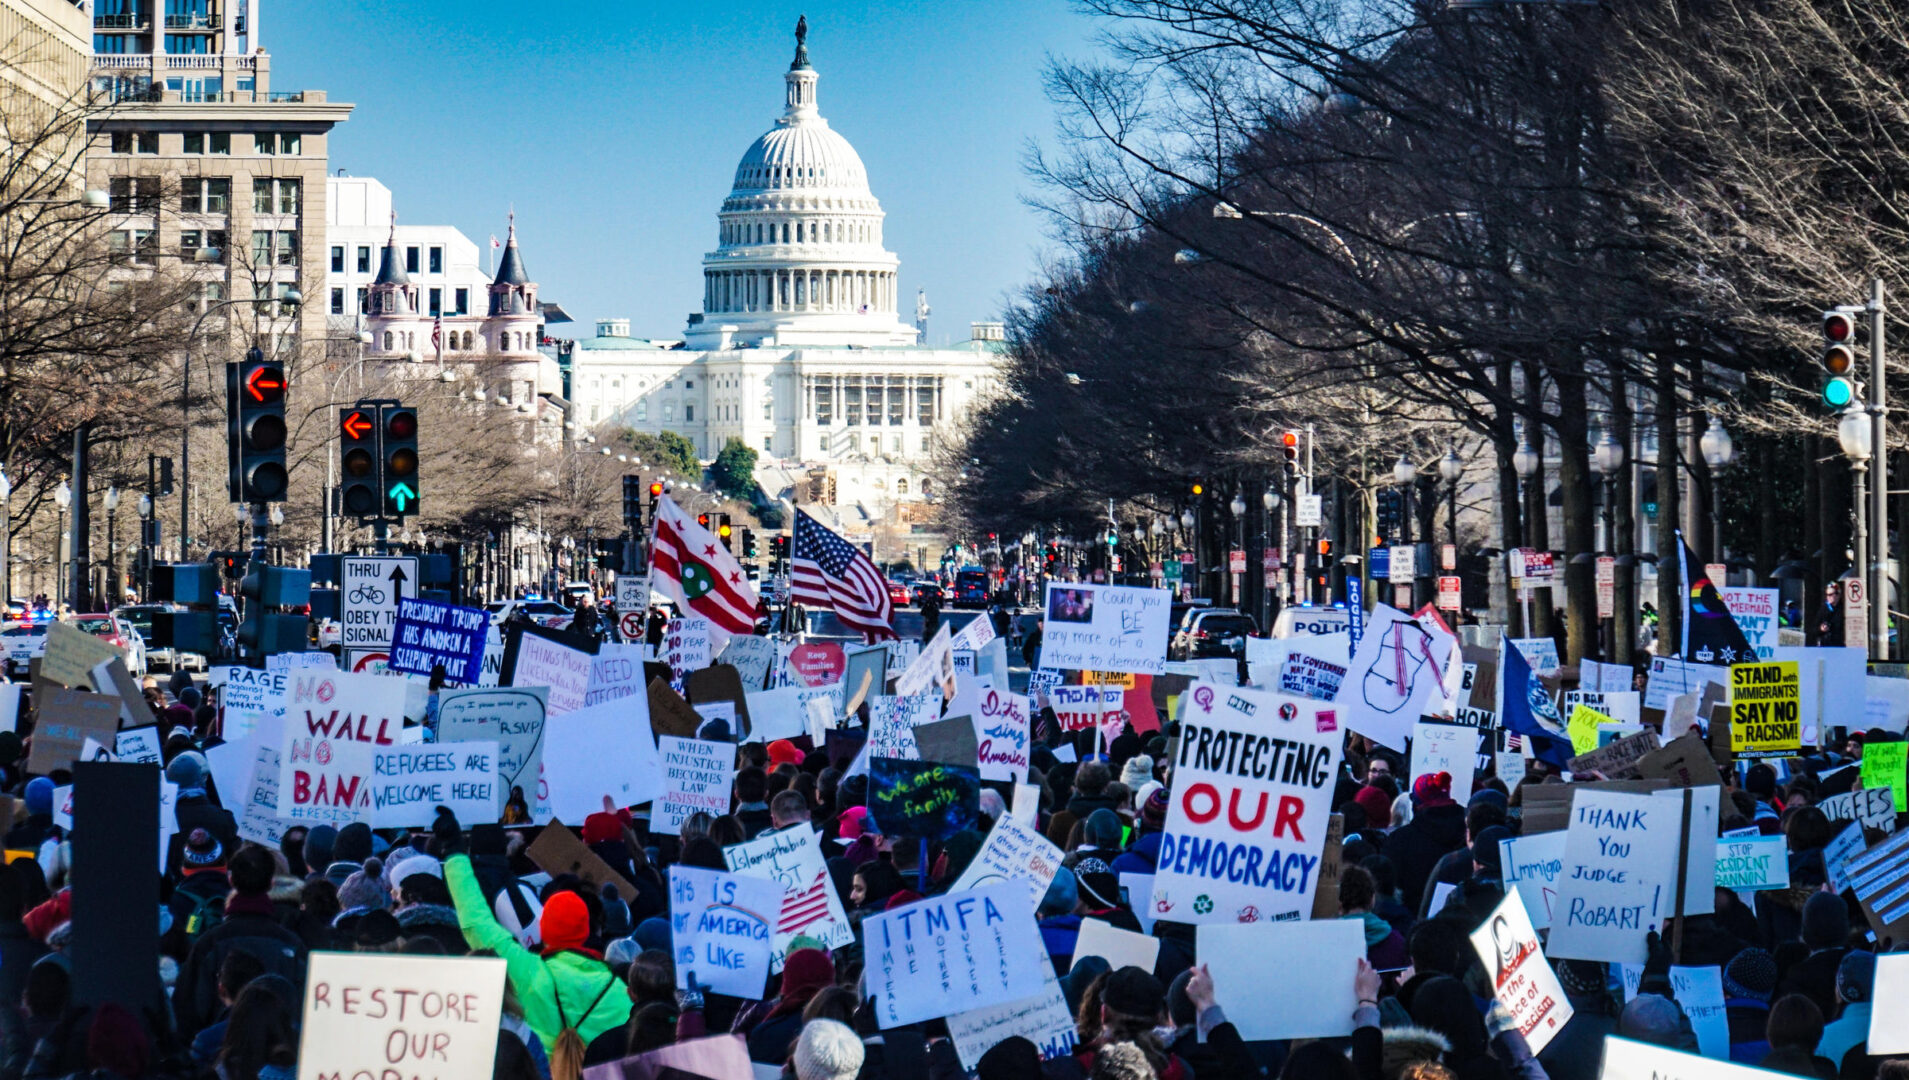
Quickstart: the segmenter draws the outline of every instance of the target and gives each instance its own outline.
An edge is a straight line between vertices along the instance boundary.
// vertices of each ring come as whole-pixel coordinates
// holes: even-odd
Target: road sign
[[[1613,618],[1615,611],[1615,574],[1616,558],[1611,556],[1599,556],[1595,564],[1595,585],[1597,617],[1601,619]]]
[[[619,617],[619,632],[624,642],[637,642],[643,640],[645,634],[646,612],[641,609],[622,611]]]
[[[1232,548],[1229,552],[1229,572],[1234,573],[1243,573],[1246,568],[1246,554],[1244,550]]]
[[[1440,545],[1440,561],[1441,569],[1448,571],[1456,570],[1456,545],[1447,543]]]
[[[1442,610],[1455,611],[1459,610],[1461,603],[1461,578],[1457,576],[1440,576],[1438,580],[1438,608]]]
[[[1373,580],[1381,580],[1388,579],[1390,575],[1391,557],[1391,549],[1384,547],[1374,547],[1368,551],[1368,566],[1370,574]]]
[[[647,577],[635,574],[619,576],[615,581],[615,603],[618,612],[645,612],[649,605],[649,585]]]
[[[1410,582],[1416,575],[1415,558],[1416,550],[1414,545],[1407,544],[1395,546],[1390,549],[1387,571],[1388,580]]]
[[[345,669],[353,673],[386,674],[389,656],[387,651],[380,649],[364,649],[362,650],[346,650],[344,654]]]
[[[1295,523],[1298,527],[1319,527],[1322,523],[1322,497],[1315,494],[1304,494],[1297,499]]]
[[[1843,611],[1845,644],[1854,647],[1866,647],[1869,637],[1869,616],[1866,583],[1859,577],[1842,578],[1844,605]]]
[[[340,563],[341,646],[346,649],[388,650],[391,645],[400,597],[417,597],[418,561],[413,557],[371,557],[341,556]]]

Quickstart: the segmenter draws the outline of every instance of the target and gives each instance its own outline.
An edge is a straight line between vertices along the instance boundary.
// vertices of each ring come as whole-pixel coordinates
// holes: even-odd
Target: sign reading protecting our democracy
[[[1732,754],[1737,758],[1793,757],[1802,747],[1800,666],[1794,661],[1730,665],[1730,742]]]
[[[425,956],[384,953],[315,952],[310,956],[297,1061],[297,1080],[324,1080],[328,1078],[425,1075],[445,1080],[482,1080],[493,1074],[507,963],[499,958]]]
[[[1249,922],[1307,918],[1311,912],[1331,809],[1330,802],[1344,738],[1335,704],[1261,691],[1197,682],[1183,694],[1174,785],[1156,871],[1151,907],[1153,917],[1191,923]]]
[[[769,973],[772,947],[784,889],[772,880],[673,864],[669,872],[671,934],[677,990],[691,989],[691,980],[706,990],[749,1000],[761,999]]]
[[[1046,587],[1041,666],[1052,669],[1085,669],[1154,674],[1164,673],[1171,594],[1163,589],[1077,583],[1049,582]]]
[[[482,609],[459,606],[439,601],[403,597],[399,600],[388,664],[390,670],[429,676],[440,666],[447,681],[475,686],[481,673],[490,625],[489,614]]]
[[[879,1025],[885,1029],[1027,999],[1043,991],[1043,971],[1052,972],[1051,965],[1029,961],[1046,955],[1026,890],[1019,883],[1005,883],[930,898],[867,917],[862,924],[865,956],[864,984],[875,1005]]]
[[[1470,941],[1496,991],[1495,996],[1511,1013],[1534,1054],[1540,1052],[1560,1031],[1574,1013],[1545,955],[1520,893],[1515,889],[1508,893],[1485,923],[1470,935]]]

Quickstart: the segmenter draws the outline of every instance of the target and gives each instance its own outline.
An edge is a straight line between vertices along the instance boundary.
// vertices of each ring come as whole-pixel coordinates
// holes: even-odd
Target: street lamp
[[[1464,464],[1458,455],[1455,445],[1448,449],[1448,453],[1440,459],[1438,465],[1440,476],[1448,484],[1448,531],[1450,540],[1455,552],[1458,541],[1456,502],[1459,484],[1463,476]]]
[[[1699,449],[1711,471],[1710,494],[1713,535],[1712,558],[1720,563],[1724,559],[1719,472],[1734,462],[1735,452],[1732,438],[1722,426],[1716,416],[1712,414],[1709,418],[1709,426],[1699,440]]]
[[[0,470],[0,586],[4,586],[4,596],[0,596],[0,600],[9,600],[12,596],[10,546],[10,506],[11,480],[6,475],[4,470]]]
[[[1607,429],[1593,450],[1591,465],[1603,482],[1603,509],[1602,518],[1604,537],[1603,552],[1616,556],[1615,523],[1614,518],[1617,476],[1625,464],[1625,448]],[[1600,620],[1606,643],[1605,657],[1607,662],[1617,655],[1616,609],[1614,604],[1611,625],[1602,627],[1606,620]],[[1615,565],[1613,565],[1613,578],[1612,587],[1615,592]]]
[[[123,588],[118,575],[116,551],[116,511],[120,501],[120,493],[115,483],[109,486],[103,497],[103,505],[107,512],[108,528],[108,543],[106,605],[109,609],[123,597]]]
[[[63,546],[66,541],[66,516],[72,504],[72,490],[66,479],[62,479],[54,494],[58,515],[59,532],[56,537],[56,561],[58,572],[56,579],[56,609],[65,602],[66,590],[66,553]]]
[[[1840,415],[1837,433],[1840,448],[1850,463],[1854,514],[1853,560],[1850,573],[1852,578],[1866,582],[1868,508],[1866,498],[1866,475],[1873,450],[1873,432],[1871,419],[1863,406],[1853,403]],[[1869,644],[1866,640],[1862,645],[1866,650]]]
[[[1512,455],[1513,468],[1518,478],[1518,498],[1521,515],[1525,514],[1527,503],[1527,487],[1530,480],[1538,474],[1542,463],[1540,455],[1531,446],[1528,440],[1521,438],[1519,447]],[[1523,589],[1522,618],[1522,633],[1527,636],[1533,633],[1530,589]],[[1520,531],[1520,541],[1527,541],[1529,529],[1523,527]]]
[[[1403,454],[1395,464],[1393,471],[1394,482],[1401,490],[1403,505],[1401,524],[1401,540],[1404,546],[1413,550],[1414,557],[1413,574],[1409,587],[1413,595],[1412,604],[1417,604],[1417,581],[1422,569],[1417,558],[1413,535],[1413,494],[1418,475],[1417,465]]]
[[[150,570],[154,555],[151,543],[152,535],[152,515],[154,504],[149,493],[142,493],[137,504],[138,513],[141,521],[139,572],[140,585],[139,597],[142,601],[150,599],[151,587],[151,577]]]

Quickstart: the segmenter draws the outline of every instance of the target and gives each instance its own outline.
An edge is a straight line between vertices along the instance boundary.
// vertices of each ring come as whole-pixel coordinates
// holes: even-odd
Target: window
[[[273,213],[274,200],[273,189],[274,180],[268,179],[254,179],[254,214],[268,214]]]
[[[277,243],[277,266],[298,266],[298,233],[294,231],[280,231],[276,233]]]
[[[641,399],[636,403],[635,419],[640,422],[646,422],[648,418],[648,414],[647,399]]]
[[[924,435],[921,440],[921,452],[924,454],[930,454],[932,446],[932,437]]]
[[[152,132],[114,131],[110,138],[111,152],[122,154],[158,154],[158,133]]]
[[[360,286],[357,290],[357,308],[360,313],[367,313],[368,295],[368,288]]]
[[[848,436],[848,449],[850,453],[859,453],[860,449],[860,438],[859,433],[850,433]]]
[[[330,271],[335,274],[343,273],[345,266],[345,248],[341,245],[333,245],[330,251]]]
[[[434,246],[429,249],[429,259],[428,264],[429,272],[433,274],[439,274],[443,272],[443,247]]]
[[[254,180],[254,213],[259,214],[271,214],[296,215],[299,211],[300,181],[296,179],[277,179],[263,178]]]
[[[907,495],[909,490],[909,481],[905,477],[896,479],[896,495]]]
[[[255,133],[254,138],[254,145],[255,153],[262,155],[271,155],[276,152],[277,144],[277,136],[272,133]]]
[[[159,177],[114,177],[109,180],[109,205],[113,211],[123,213],[149,213],[158,210],[159,192]]]
[[[694,422],[694,405],[686,403],[684,409],[684,418],[686,423]]]
[[[279,136],[279,152],[284,155],[301,155],[301,136],[297,133],[284,133]]]
[[[387,352],[392,351],[394,346],[394,340],[392,331],[385,331],[383,334],[383,350]]]
[[[431,288],[428,293],[428,313],[434,317],[442,315],[442,296],[443,290],[439,288]]]
[[[343,288],[335,287],[330,290],[330,314],[337,315],[344,315],[345,292]]]
[[[182,137],[182,152],[186,154],[203,154],[205,150],[205,134],[198,132],[185,132]]]
[[[277,183],[277,191],[278,213],[286,215],[297,215],[299,211],[300,198],[302,185],[299,179],[279,179]]]
[[[460,315],[468,314],[469,288],[456,288],[454,292],[454,313]]]
[[[686,379],[685,382],[685,390],[693,390],[695,381]]]
[[[227,233],[223,230],[182,230],[180,237],[180,253],[190,259],[195,257],[201,249],[211,250],[213,260],[221,259],[227,242]]]
[[[407,273],[415,274],[419,272],[419,248],[415,246],[411,246],[406,249],[406,269]]]
[[[473,337],[472,332],[467,330],[463,333],[461,346],[464,351],[470,351],[473,347]]]
[[[763,441],[763,449],[766,453],[772,451],[773,436],[764,436]]]
[[[674,404],[665,402],[663,408],[663,422],[666,424],[673,422],[674,416]]]
[[[207,134],[208,153],[216,155],[229,155],[231,151],[231,138],[230,133],[216,132]]]
[[[157,239],[155,231],[150,229],[116,230],[109,234],[109,247],[112,253],[124,261],[136,265],[150,265],[157,250]]]
[[[268,265],[271,253],[271,230],[256,230],[252,232],[253,252],[252,258],[254,265]]]
[[[356,264],[357,273],[371,273],[371,247],[362,245],[357,247]]]

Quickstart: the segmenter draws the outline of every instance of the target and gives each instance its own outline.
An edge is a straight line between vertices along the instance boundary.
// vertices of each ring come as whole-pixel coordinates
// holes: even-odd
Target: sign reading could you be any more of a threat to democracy
[[[1152,902],[1154,917],[1192,923],[1248,922],[1307,918],[1312,908],[1343,737],[1333,703],[1198,682],[1183,695],[1174,788],[1159,857]]]
[[[1165,589],[1050,582],[1046,589],[1041,661],[1043,667],[1055,669],[1085,669],[1156,674],[1164,673],[1171,596]]]
[[[298,1080],[390,1076],[431,1076],[446,1080],[481,1080],[492,1075],[504,994],[505,961],[497,958],[424,956],[377,953],[316,952],[309,958],[297,1070]]]

